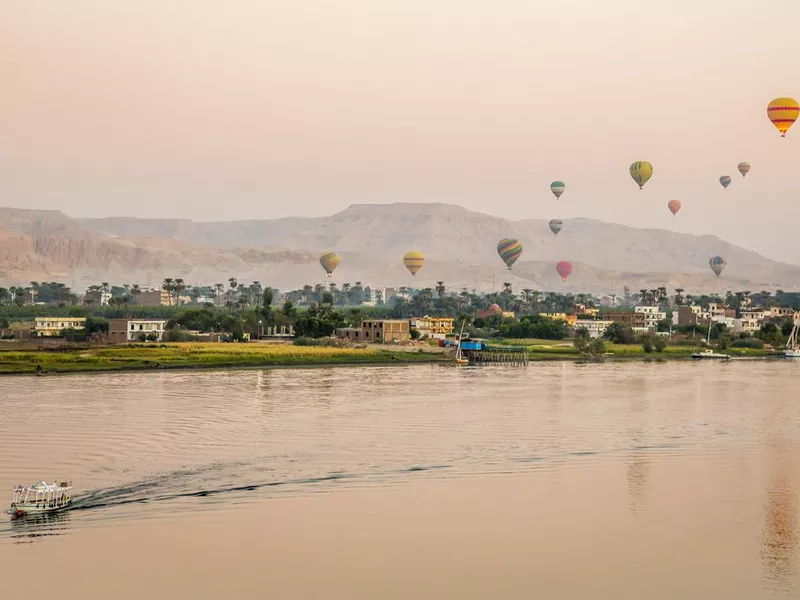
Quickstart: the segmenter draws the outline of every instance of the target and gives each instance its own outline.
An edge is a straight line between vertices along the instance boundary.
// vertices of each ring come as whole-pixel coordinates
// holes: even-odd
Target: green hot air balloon
[[[551,191],[557,199],[564,193],[565,189],[565,183],[561,181],[553,181],[550,186]]]
[[[508,270],[510,271],[515,262],[518,260],[523,250],[522,245],[518,240],[510,238],[501,239],[497,246],[497,253],[506,265]]]

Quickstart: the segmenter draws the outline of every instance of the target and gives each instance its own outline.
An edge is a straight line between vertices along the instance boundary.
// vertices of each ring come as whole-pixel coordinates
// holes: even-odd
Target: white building
[[[88,304],[90,303],[96,306],[107,306],[112,297],[110,290],[101,289],[96,290],[88,290],[85,295],[84,302]]]
[[[613,322],[608,320],[577,320],[575,326],[576,329],[583,328],[587,330],[590,338],[597,338],[602,337],[606,330]]]
[[[742,331],[745,332],[751,333],[759,331],[763,323],[770,315],[770,311],[758,310],[743,310],[741,313],[741,323]]]
[[[114,319],[109,322],[109,335],[112,342],[117,343],[124,341],[132,342],[139,341],[143,336],[146,337],[150,334],[155,334],[157,342],[162,340],[167,321],[165,320],[141,319]]]
[[[645,324],[645,328],[649,331],[653,332],[657,330],[658,323],[666,318],[666,313],[660,310],[659,307],[653,306],[635,306],[634,312],[644,314]]]

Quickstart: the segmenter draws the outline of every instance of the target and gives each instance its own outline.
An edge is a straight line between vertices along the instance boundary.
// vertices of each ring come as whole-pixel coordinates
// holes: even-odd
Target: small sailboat
[[[461,346],[461,342],[463,337],[463,333],[464,327],[466,323],[466,319],[464,319],[459,335],[456,351],[455,361],[457,365],[469,365],[469,359],[463,356]]]
[[[788,340],[786,346],[785,353],[784,353],[787,358],[800,358],[800,347],[798,344],[797,336],[800,325],[800,312],[794,312],[794,323]]]
[[[713,350],[709,348],[692,354],[692,359],[706,359],[727,360],[731,358],[728,354],[718,353]],[[711,321],[709,319],[708,331],[706,343],[708,345],[710,345],[710,336],[712,325]]]

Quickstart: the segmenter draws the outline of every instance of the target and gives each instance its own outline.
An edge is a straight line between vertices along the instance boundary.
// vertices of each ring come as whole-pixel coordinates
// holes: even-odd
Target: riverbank
[[[169,343],[165,344],[136,344],[121,346],[63,346],[51,347],[11,346],[0,349],[0,375],[25,374],[45,374],[163,369],[196,369],[349,365],[370,365],[416,363],[452,363],[453,357],[437,347],[371,346],[364,348],[348,348],[259,343],[241,344],[219,343]],[[523,346],[527,349],[530,361],[629,360],[656,360],[689,359],[696,348],[688,346],[668,346],[661,352],[646,353],[641,345],[607,344],[605,354],[599,357],[592,357],[577,351],[570,341],[532,340],[501,340],[498,344]],[[723,351],[733,357],[765,358],[782,356],[780,352],[767,349],[729,348]]]
[[[568,360],[578,360],[592,358],[576,350],[572,341],[568,340],[512,339],[492,340],[493,344],[525,347],[529,355],[529,361]],[[656,360],[687,359],[701,347],[697,345],[667,345],[662,352],[653,351],[649,353],[645,351],[641,344],[615,344],[608,342],[605,345],[605,353],[601,358],[616,360]],[[783,351],[778,351],[767,348],[761,349],[729,347],[723,350],[715,349],[719,352],[726,353],[732,357],[765,358],[782,356]]]
[[[303,366],[318,366],[348,364],[391,364],[395,363],[444,362],[448,360],[444,355],[436,353],[408,351],[305,346],[285,344],[177,343],[165,344],[141,344],[118,346],[14,350],[0,350],[0,375],[43,373],[41,374],[134,370],[167,369]]]

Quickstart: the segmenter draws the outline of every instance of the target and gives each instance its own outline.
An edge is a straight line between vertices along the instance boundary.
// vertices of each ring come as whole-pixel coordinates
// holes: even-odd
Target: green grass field
[[[314,347],[285,345],[208,343],[177,343],[173,344],[138,344],[130,346],[112,346],[93,348],[40,350],[0,350],[0,374],[35,373],[38,366],[43,373],[55,373],[170,368],[209,368],[275,366],[302,366],[348,364],[381,364],[419,362],[440,362],[446,359],[440,354],[326,347]]]

